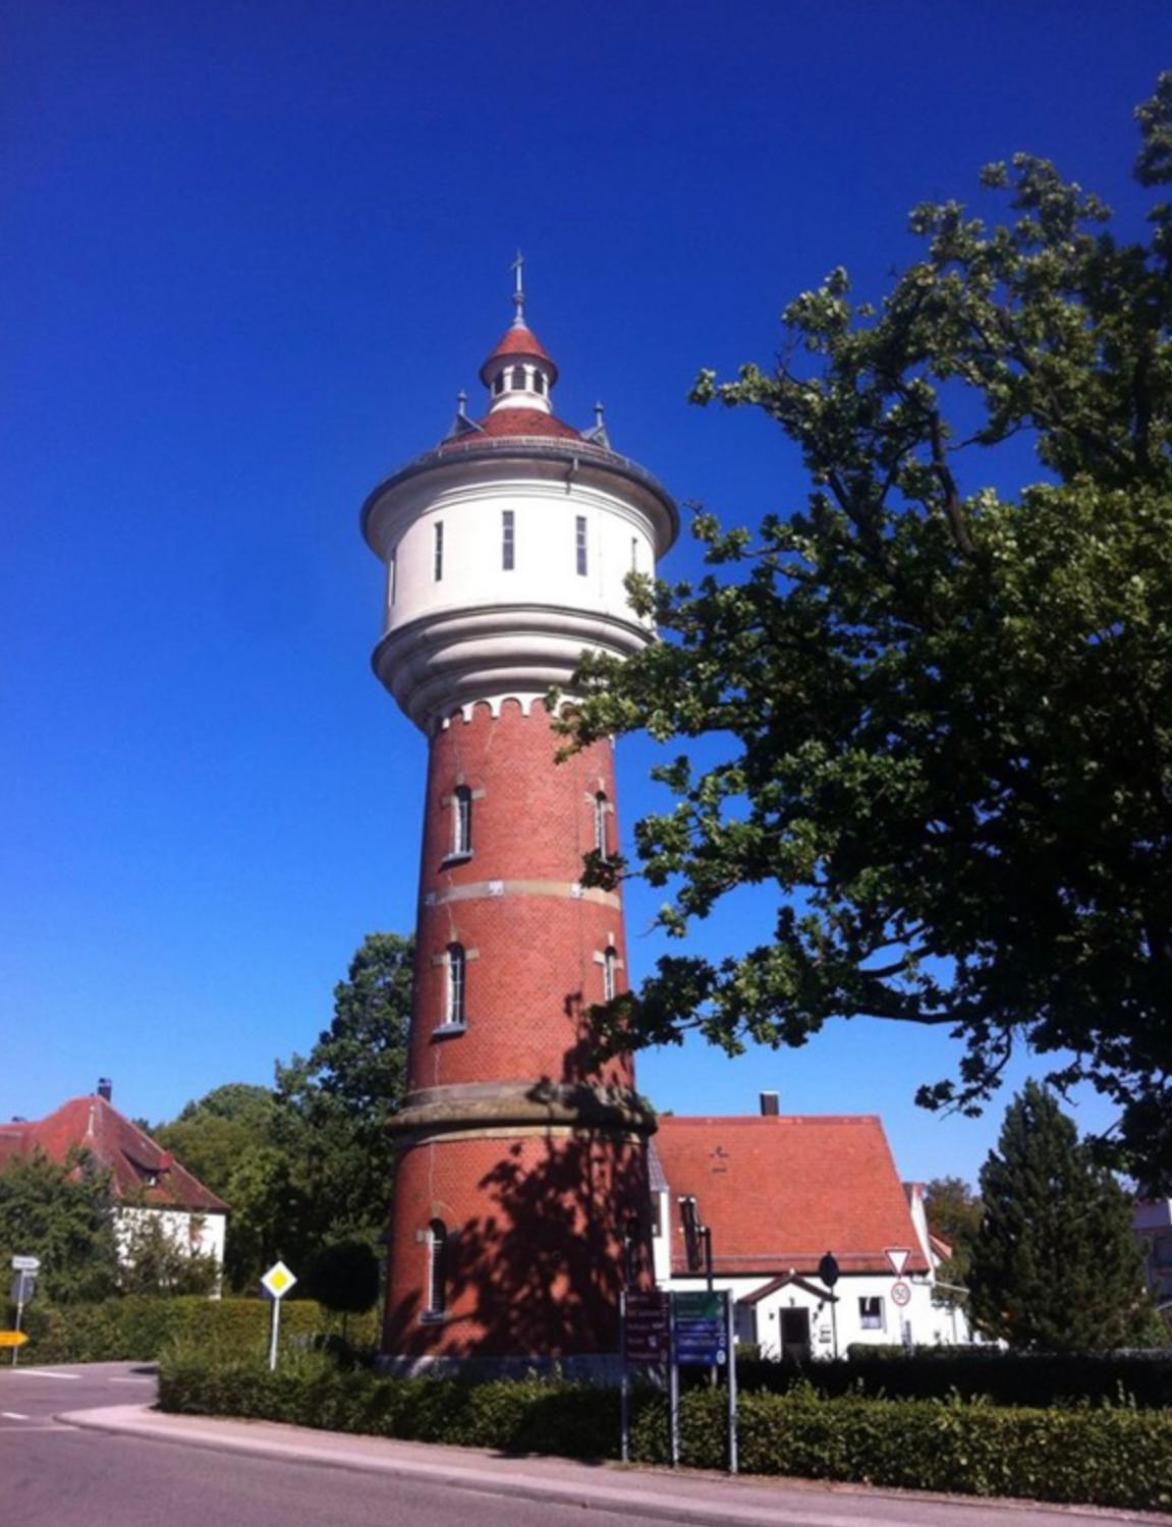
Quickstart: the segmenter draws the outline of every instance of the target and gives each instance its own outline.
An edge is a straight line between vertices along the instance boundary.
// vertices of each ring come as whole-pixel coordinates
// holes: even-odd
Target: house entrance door
[[[791,1308],[780,1311],[782,1356],[785,1361],[806,1362],[811,1358],[810,1323],[809,1311],[803,1308]]]

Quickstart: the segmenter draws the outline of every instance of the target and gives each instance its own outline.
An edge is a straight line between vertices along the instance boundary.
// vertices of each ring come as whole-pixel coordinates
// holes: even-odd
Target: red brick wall
[[[397,1172],[392,1221],[392,1260],[383,1349],[399,1355],[465,1356],[593,1354],[617,1351],[617,1304],[624,1273],[621,1238],[627,1218],[647,1214],[646,1150],[600,1134],[581,1134],[571,1138],[459,1139],[417,1146],[404,1153]],[[421,1321],[428,1275],[427,1227],[436,1218],[448,1227],[446,1309],[440,1322]]]
[[[598,1081],[633,1088],[633,1067],[626,1056],[595,1067],[584,1039],[583,1012],[604,997],[600,956],[612,940],[617,953],[616,991],[628,988],[622,907],[568,894],[595,839],[595,795],[608,797],[608,848],[617,847],[613,751],[604,742],[560,765],[553,761],[561,742],[540,703],[526,716],[515,702],[506,702],[498,718],[480,704],[467,722],[458,717],[432,739],[425,810],[409,1084],[410,1091],[460,1084]],[[577,1133],[441,1140],[405,1149],[396,1172],[384,1349],[395,1355],[558,1355],[614,1351],[617,1340],[617,1298],[623,1275],[620,1236],[632,1216],[647,1220],[646,1148],[601,1131]],[[420,1321],[427,1302],[428,1224],[436,1218],[447,1226],[450,1303],[443,1322]],[[444,1037],[434,1032],[445,1016],[447,946],[456,941],[467,950],[466,1032]],[[473,791],[471,858],[452,863],[452,794],[460,784]],[[445,891],[502,881],[504,893],[441,903]],[[550,895],[516,888],[522,882],[549,882]]]

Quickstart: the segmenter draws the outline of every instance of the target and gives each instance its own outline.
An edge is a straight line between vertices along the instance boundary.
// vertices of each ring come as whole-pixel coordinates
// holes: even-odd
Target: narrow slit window
[[[613,946],[608,946],[604,953],[603,962],[603,994],[605,1003],[614,1000],[616,992],[616,978],[617,952]]]
[[[442,521],[435,523],[434,530],[434,578],[436,582],[442,581],[443,575],[444,547],[444,527]]]
[[[635,536],[631,538],[630,567],[632,572],[638,572],[638,540]]]
[[[448,1236],[446,1226],[439,1219],[430,1221],[428,1229],[428,1304],[427,1313],[434,1316],[444,1314],[446,1307],[447,1285],[447,1250]]]
[[[388,603],[391,608],[395,605],[397,589],[397,553],[393,553],[389,559],[388,574]]]
[[[514,570],[515,562],[515,522],[514,511],[505,509],[502,513],[502,569],[509,571]]]
[[[445,1023],[450,1026],[462,1026],[465,1022],[466,963],[466,953],[463,946],[457,942],[448,945]]]
[[[452,798],[453,814],[453,827],[452,852],[456,855],[466,855],[471,853],[472,797],[470,789],[465,786],[459,786],[455,791]]]
[[[587,546],[587,520],[585,516],[576,516],[576,567],[578,575],[586,576],[588,571]]]
[[[524,367],[518,365],[513,368],[511,384],[512,390],[524,390],[526,384]]]
[[[600,791],[594,797],[594,848],[601,858],[606,859],[608,855],[608,833],[607,829],[608,807],[608,799],[606,794]]]

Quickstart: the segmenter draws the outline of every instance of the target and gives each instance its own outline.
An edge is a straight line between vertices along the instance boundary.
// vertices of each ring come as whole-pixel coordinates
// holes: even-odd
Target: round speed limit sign
[[[906,1306],[910,1301],[911,1295],[911,1287],[905,1282],[901,1280],[894,1283],[891,1290],[891,1297],[894,1303],[900,1307]]]

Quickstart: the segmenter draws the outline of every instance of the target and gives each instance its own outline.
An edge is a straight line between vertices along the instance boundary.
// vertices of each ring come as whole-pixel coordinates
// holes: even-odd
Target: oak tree
[[[732,888],[762,886],[777,900],[772,937],[752,949],[665,957],[640,992],[600,1013],[602,1039],[613,1046],[674,1041],[693,1028],[733,1053],[751,1042],[801,1046],[831,1018],[859,1016],[947,1028],[965,1042],[957,1076],[922,1086],[923,1105],[979,1110],[1019,1044],[1046,1059],[1050,1083],[1062,1088],[1087,1079],[1119,1107],[1113,1158],[1153,1182],[1172,1173],[1172,208],[1154,204],[1146,238],[1117,238],[1107,206],[1043,160],[1024,154],[983,171],[985,193],[1009,212],[991,224],[954,201],[917,207],[910,222],[924,249],[877,307],[857,300],[842,268],[785,308],[781,357],[771,369],[747,365],[729,382],[701,372],[693,400],[762,410],[799,449],[810,481],[803,501],[765,519],[755,534],[695,515],[709,571],[694,584],[628,579],[632,601],[667,637],[627,664],[585,655],[576,686],[586,699],[565,724],[572,745],[644,727],[659,742],[707,738],[719,761],[699,768],[684,754],[655,771],[676,801],[635,828],[640,872],[671,895],[659,922],[683,940]],[[1143,142],[1135,173],[1145,187],[1172,181],[1172,73],[1137,113]],[[588,866],[597,883],[627,872],[620,862]]]

